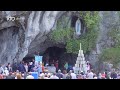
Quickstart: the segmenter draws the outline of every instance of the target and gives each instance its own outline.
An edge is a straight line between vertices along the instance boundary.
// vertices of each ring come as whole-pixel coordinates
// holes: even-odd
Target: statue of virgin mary
[[[79,19],[80,18],[78,18],[75,25],[76,34],[79,35],[81,34],[81,23]]]

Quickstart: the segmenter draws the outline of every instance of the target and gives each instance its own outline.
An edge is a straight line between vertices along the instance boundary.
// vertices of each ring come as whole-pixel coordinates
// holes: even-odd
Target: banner
[[[35,55],[35,61],[39,62],[43,62],[42,61],[43,56],[41,56]]]

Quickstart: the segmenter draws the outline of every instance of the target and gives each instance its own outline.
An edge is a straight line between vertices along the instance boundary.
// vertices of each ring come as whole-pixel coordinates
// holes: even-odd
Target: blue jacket
[[[19,64],[18,69],[20,72],[25,72],[26,71],[25,68],[23,64]]]

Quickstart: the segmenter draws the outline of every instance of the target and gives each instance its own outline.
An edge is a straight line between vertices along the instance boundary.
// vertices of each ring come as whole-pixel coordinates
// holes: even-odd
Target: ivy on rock
[[[113,64],[115,68],[117,67],[120,62],[120,54],[119,56],[120,52],[120,48],[116,47],[114,47],[110,48],[104,49],[102,53],[100,54],[99,59],[104,62],[108,62]]]
[[[51,41],[52,39],[55,43],[59,44],[57,43],[64,43],[66,46],[67,53],[73,53],[78,54],[80,43],[82,44],[82,48],[84,51],[84,53],[86,53],[92,50],[95,46],[98,33],[99,28],[98,30],[99,15],[97,11],[92,12],[88,11],[79,11],[81,18],[82,18],[87,29],[86,31],[87,31],[86,33],[80,36],[80,38],[76,39],[75,37],[74,39],[74,34],[75,30],[72,28],[67,27],[65,28],[60,28],[60,24],[59,23],[61,22],[58,22],[56,30],[52,30],[54,31],[50,34]]]
[[[114,42],[114,45],[109,48],[103,50],[99,57],[100,59],[101,60],[105,62],[109,62],[112,63],[115,68],[117,68],[118,64],[119,66],[120,60],[120,31],[119,26],[113,26],[109,32],[108,33],[108,37],[110,37],[112,42]]]

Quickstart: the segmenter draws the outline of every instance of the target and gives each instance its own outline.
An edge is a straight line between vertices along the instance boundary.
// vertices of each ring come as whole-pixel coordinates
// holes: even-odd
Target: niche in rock
[[[84,30],[83,26],[84,28],[82,19],[76,16],[72,16],[71,21],[71,27],[74,28],[75,31],[77,35],[81,35],[79,34],[83,33],[83,28]]]

